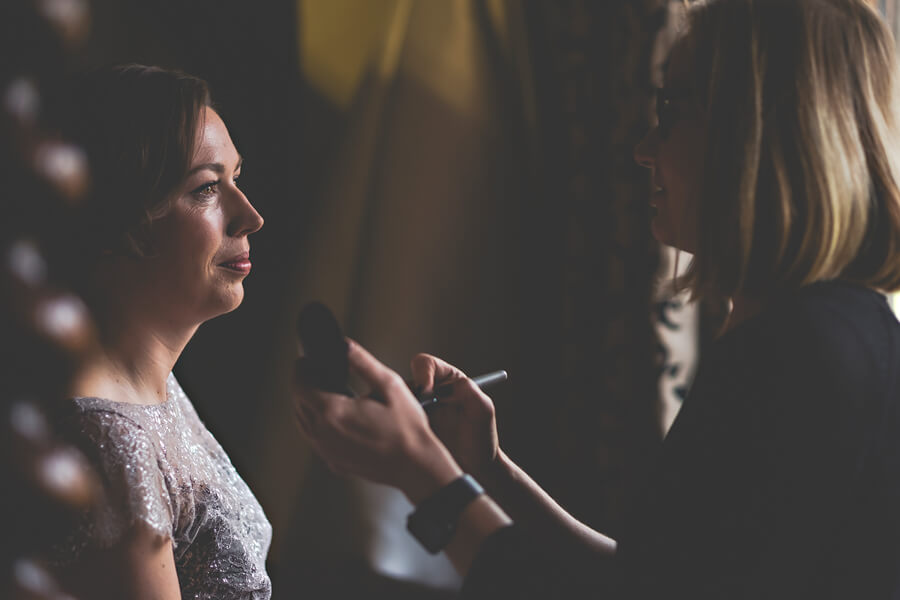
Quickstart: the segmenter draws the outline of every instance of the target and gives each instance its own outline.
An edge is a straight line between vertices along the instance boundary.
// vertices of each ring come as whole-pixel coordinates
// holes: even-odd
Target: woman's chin
[[[243,300],[244,292],[242,286],[239,284],[220,294],[211,302],[210,319],[232,312],[240,306]]]
[[[238,308],[241,304],[243,300],[244,295],[244,291],[242,285],[238,285],[235,293],[231,298],[227,308],[225,312],[230,312]]]

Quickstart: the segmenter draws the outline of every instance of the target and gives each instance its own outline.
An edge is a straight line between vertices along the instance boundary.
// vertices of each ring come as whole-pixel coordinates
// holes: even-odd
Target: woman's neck
[[[166,401],[166,380],[178,358],[198,327],[163,327],[136,317],[130,318],[120,315],[115,321],[106,323],[107,336],[99,349],[85,360],[75,377],[71,391],[71,396],[92,397],[101,397],[117,401],[138,404],[159,404]]]

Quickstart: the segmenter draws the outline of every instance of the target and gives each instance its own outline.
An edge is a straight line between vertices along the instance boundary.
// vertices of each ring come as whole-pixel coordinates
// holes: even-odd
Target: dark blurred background
[[[461,583],[446,558],[427,555],[405,531],[408,502],[392,490],[329,472],[298,436],[289,407],[289,375],[297,351],[293,320],[306,301],[322,300],[333,309],[347,332],[404,375],[414,352],[435,353],[472,374],[505,368],[511,380],[493,393],[504,450],[580,520],[615,537],[642,471],[688,391],[697,357],[721,321],[724,306],[693,306],[664,287],[690,259],[658,246],[649,233],[650,174],[633,163],[632,149],[652,123],[653,86],[659,86],[662,60],[678,26],[683,0],[300,0],[11,0],[0,4],[2,111],[0,125],[5,187],[0,272],[0,404],[4,411],[0,474],[13,491],[2,496],[3,512],[20,515],[0,545],[1,589],[41,582],[40,544],[76,509],[92,502],[90,469],[68,465],[68,480],[46,469],[66,452],[39,418],[40,406],[58,397],[78,357],[92,340],[89,315],[53,281],[54,231],[84,195],[88,165],[57,139],[38,102],[71,72],[106,64],[136,62],[178,68],[206,79],[245,163],[240,183],[267,223],[251,240],[253,268],[242,307],[201,327],[175,371],[208,426],[259,498],[275,529],[268,564],[276,598],[450,598]],[[34,317],[50,303],[77,317],[55,330]],[[896,33],[900,25],[899,0],[874,0]],[[61,155],[70,169],[49,169]],[[53,591],[14,597],[57,597]]]
[[[245,283],[245,302],[238,310],[202,326],[175,371],[204,420],[259,498],[276,531],[268,562],[276,598],[450,597],[460,582],[446,559],[427,555],[405,531],[407,501],[389,489],[329,473],[300,438],[290,417],[288,380],[296,349],[292,325],[302,304],[321,299],[333,309],[347,332],[404,375],[415,351],[435,353],[472,374],[505,368],[511,380],[495,394],[502,447],[576,517],[615,536],[644,464],[685,392],[704,322],[683,300],[659,295],[655,282],[671,277],[672,257],[649,236],[649,175],[632,161],[632,149],[652,123],[652,86],[659,84],[660,59],[676,25],[677,0],[271,0],[253,3],[234,0],[92,0],[89,34],[67,68],[77,70],[103,64],[134,62],[179,68],[206,79],[245,163],[241,186],[267,222],[250,240],[254,271]],[[72,2],[49,0],[37,3],[64,9]]]

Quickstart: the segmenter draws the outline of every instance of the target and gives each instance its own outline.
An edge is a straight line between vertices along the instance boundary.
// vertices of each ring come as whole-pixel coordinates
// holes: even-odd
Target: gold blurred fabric
[[[431,351],[476,372],[502,368],[511,343],[507,306],[517,301],[508,283],[511,271],[519,268],[512,253],[516,231],[506,220],[506,209],[516,207],[509,181],[518,187],[525,174],[511,171],[508,156],[512,151],[501,127],[498,84],[485,53],[485,34],[501,41],[524,90],[529,97],[520,8],[517,2],[378,0],[299,1],[300,61],[308,84],[341,111],[346,124],[322,186],[312,235],[301,242],[287,294],[291,307],[316,299],[331,307],[349,335],[362,342],[382,360],[408,377],[407,362],[415,351]],[[259,491],[277,531],[272,553],[287,552],[293,560],[327,552],[342,557],[365,552],[376,570],[398,577],[423,579],[437,586],[456,586],[457,578],[446,558],[427,555],[403,528],[409,506],[400,495],[382,487],[332,476],[315,460],[307,470],[293,469],[291,480],[284,477],[283,456],[308,456],[288,414],[270,417],[261,461],[273,474],[259,479],[278,488]],[[279,364],[277,380],[284,386],[289,363]],[[290,356],[293,342],[287,331],[284,356]],[[271,393],[286,396],[283,387]]]

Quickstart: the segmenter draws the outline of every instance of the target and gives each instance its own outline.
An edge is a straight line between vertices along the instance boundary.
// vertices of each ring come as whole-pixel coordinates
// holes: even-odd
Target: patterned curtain
[[[697,303],[689,303],[689,293],[672,294],[671,284],[676,276],[684,273],[692,257],[671,247],[663,246],[661,250],[662,259],[658,270],[655,288],[653,321],[658,339],[659,385],[659,406],[658,423],[661,433],[666,433],[677,415],[692,383],[701,348],[701,334],[707,311]],[[675,37],[678,21],[681,17],[685,3],[681,0],[668,0],[666,25],[658,37],[651,65],[651,80],[655,86],[661,86],[663,78],[662,64]]]
[[[659,250],[649,233],[648,173],[633,162],[632,148],[650,126],[649,90],[656,37],[666,20],[665,1],[560,2],[528,3],[541,138],[542,194],[531,209],[531,224],[541,224],[541,238],[547,241],[534,249],[528,261],[541,283],[530,300],[537,308],[533,334],[545,343],[535,351],[532,373],[539,373],[535,387],[541,402],[515,405],[507,437],[508,450],[576,516],[605,531],[614,532],[628,500],[634,474],[660,435],[656,420],[658,398],[654,360],[655,336],[648,317],[653,299],[653,275],[659,263]]]

